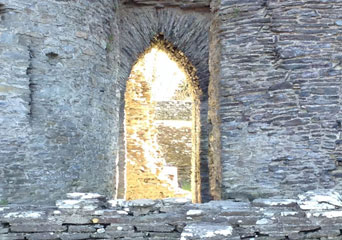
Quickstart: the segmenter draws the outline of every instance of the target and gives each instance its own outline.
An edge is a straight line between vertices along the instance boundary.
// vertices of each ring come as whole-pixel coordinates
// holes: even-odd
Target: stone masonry
[[[0,147],[0,200],[19,203],[28,202],[53,202],[64,195],[66,191],[89,191],[96,190],[109,196],[115,192],[115,162],[118,134],[118,109],[114,107],[119,105],[120,93],[116,81],[118,66],[118,46],[109,42],[118,42],[117,5],[115,1],[41,1],[5,0],[0,2]]]
[[[158,0],[0,0],[0,205],[0,240],[77,239],[233,239],[341,239],[342,143],[342,113],[341,108],[342,88],[342,0]],[[149,47],[156,36],[161,36],[173,45],[175,52],[184,54],[194,67],[190,69],[197,78],[202,94],[199,98],[200,122],[200,191],[203,202],[224,199],[201,204],[193,204],[172,199],[125,201],[107,201],[103,195],[110,199],[125,192],[125,158],[121,154],[123,149],[124,95],[127,80],[132,67],[141,54]],[[82,194],[69,194],[66,201],[57,201],[57,207],[50,207],[57,199],[61,199],[69,192],[97,192],[102,195]]]
[[[195,68],[202,94],[200,98],[201,124],[201,189],[203,200],[222,199],[252,200],[258,198],[278,197],[291,198],[309,190],[324,189],[342,190],[341,157],[342,146],[341,81],[342,2],[338,0],[238,0],[183,1],[47,0],[0,0],[0,200],[11,203],[52,203],[71,191],[98,192],[112,198],[121,182],[117,182],[121,134],[123,97],[127,79],[133,64],[149,45],[156,35],[161,34],[188,58]]]
[[[326,239],[337,240],[341,239],[342,224],[342,197],[338,193],[330,191],[324,192],[317,191],[304,193],[295,199],[256,199],[252,202],[220,201],[214,201],[204,204],[191,204],[186,199],[136,200],[132,201],[114,200],[108,201],[102,196],[98,194],[84,194],[76,193],[68,194],[68,200],[58,200],[55,207],[49,206],[37,208],[37,206],[21,206],[11,205],[0,207],[0,240],[72,240],[95,239],[119,239],[192,240],[204,239],[209,240],[223,240],[258,239],[263,240],[308,239],[321,240]]]
[[[216,98],[220,140],[220,163],[222,167],[222,198],[254,198],[280,195],[293,196],[301,192],[322,188],[334,188],[341,191],[341,127],[342,67],[341,63],[342,35],[342,2],[337,0],[328,1],[324,0],[289,0],[285,1],[277,0],[268,1],[264,0],[225,0],[212,2],[212,9],[215,13],[215,22],[220,30],[211,29],[218,33],[220,57],[219,79],[212,83],[218,85]]]

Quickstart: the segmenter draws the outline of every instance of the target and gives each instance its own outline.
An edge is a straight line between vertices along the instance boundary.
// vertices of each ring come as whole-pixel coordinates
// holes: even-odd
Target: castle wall
[[[70,191],[86,191],[95,190],[112,196],[115,186],[114,180],[117,135],[119,94],[116,80],[118,67],[117,50],[119,40],[117,24],[116,1],[107,0],[97,1],[37,1],[1,0],[0,19],[0,63],[1,67],[0,78],[0,121],[1,125],[0,134],[0,198],[10,202],[49,202]]]
[[[208,10],[209,1],[194,1],[190,5],[183,1],[123,1],[119,12],[117,0],[77,1],[0,0],[0,198],[10,202],[50,202],[71,191],[95,191],[111,196],[116,192],[115,172],[120,124],[124,122],[119,107],[131,67],[140,54],[149,46],[151,38],[160,33],[185,54],[197,69],[201,88],[205,94],[201,98],[201,176],[206,180],[210,176],[211,197],[254,199],[258,197],[283,196],[294,196],[301,192],[319,188],[331,188],[341,190],[342,165],[341,106],[341,40],[342,26],[340,1],[307,0],[303,1],[257,0],[211,0],[211,17]],[[204,191],[208,192],[209,184],[203,180]],[[208,91],[209,66],[210,72],[210,86]],[[210,144],[208,149],[208,131]]]
[[[235,1],[234,0],[212,1],[212,7],[217,10],[216,20],[221,24],[217,33],[221,44],[219,92],[217,97],[221,151],[223,198],[254,198],[259,196],[290,195],[318,188],[333,188],[340,189],[341,183],[341,78],[342,74],[341,59],[341,36],[342,30],[341,13],[342,3],[338,1],[281,1],[247,0]]]

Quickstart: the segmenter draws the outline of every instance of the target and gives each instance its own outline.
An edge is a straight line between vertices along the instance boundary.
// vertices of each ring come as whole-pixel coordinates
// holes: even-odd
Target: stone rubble
[[[58,207],[53,207],[8,205],[0,208],[0,240],[73,240],[96,239],[150,239],[159,240],[164,239],[171,240],[175,239],[190,240],[205,239],[218,240],[229,239],[233,240],[244,239],[280,240],[285,239],[328,239],[337,240],[342,238],[342,210],[339,193],[328,190],[311,191],[301,195],[296,199],[256,199],[251,202],[238,202],[230,200],[222,201],[213,201],[203,204],[192,204],[186,199],[170,199],[152,200],[144,199],[131,201],[119,200],[108,200],[103,196],[97,194],[79,193],[67,194],[67,199],[58,201]],[[334,205],[334,210],[326,209],[324,205],[320,208],[313,204],[315,200],[319,206],[322,202]]]

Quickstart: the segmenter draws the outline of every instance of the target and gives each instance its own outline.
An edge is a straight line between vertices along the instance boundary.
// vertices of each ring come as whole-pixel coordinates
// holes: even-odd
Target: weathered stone
[[[335,25],[342,26],[342,20],[337,20],[335,23],[337,24]]]
[[[187,56],[196,67],[203,95],[201,104],[210,106],[202,107],[201,168],[202,191],[212,193],[203,198],[246,200],[271,197],[289,199],[312,189],[330,189],[341,192],[341,145],[339,141],[341,130],[341,85],[341,67],[339,54],[341,45],[341,1],[308,1],[228,1],[212,0],[210,10],[208,1],[94,1],[42,1],[2,0],[0,6],[1,29],[0,46],[0,203],[51,203],[70,191],[97,191],[108,196],[114,196],[118,187],[124,188],[124,177],[116,184],[117,175],[123,176],[124,170],[117,174],[115,168],[126,164],[117,161],[120,144],[119,130],[124,117],[121,109],[123,92],[131,67],[138,57],[149,45],[155,34],[161,33]],[[336,209],[341,207],[339,197],[324,194],[317,197],[306,196],[297,203],[306,210]],[[6,221],[30,221],[44,217],[36,211],[26,214],[24,210],[18,209],[0,217]],[[58,216],[71,224],[89,224],[94,216],[82,215],[69,221],[63,209]],[[120,210],[124,219],[135,211],[152,215],[160,207],[145,210]],[[301,239],[308,231],[321,232],[310,228],[302,230],[293,228],[293,237]],[[317,217],[325,217],[338,223],[340,214],[338,210]],[[85,210],[72,203],[67,211],[71,213]],[[257,205],[236,210],[242,217]],[[234,215],[229,205],[219,219]],[[185,208],[182,216],[178,210],[175,218],[178,222],[189,209]],[[272,226],[274,230],[268,238],[278,238],[276,227]],[[97,205],[83,205],[91,212]],[[15,238],[14,234],[5,234],[7,238]],[[208,91],[209,67],[210,67],[210,86]],[[114,215],[111,220],[122,221]],[[168,207],[167,212],[172,214],[172,207]],[[240,221],[239,217],[228,221]],[[222,211],[221,207],[211,211]]]
[[[134,228],[135,227],[137,231],[142,232],[172,232],[175,230],[175,226],[170,225],[166,224],[152,223],[148,224],[134,224]]]
[[[297,201],[293,199],[256,199],[252,201],[253,206],[264,207],[292,207],[297,206]]]
[[[11,232],[25,233],[36,232],[62,232],[67,230],[67,228],[68,227],[57,224],[51,223],[24,223],[20,224],[11,224],[10,229]]]
[[[26,237],[25,235],[26,239],[31,240],[60,240],[61,238],[60,239],[60,234],[53,233],[49,232],[51,233],[37,233],[27,234]]]
[[[96,232],[96,230],[97,230],[95,226],[89,225],[80,225],[82,226],[76,225],[70,225],[68,228],[68,232],[86,233],[91,232]]]
[[[91,233],[64,233],[60,235],[60,239],[63,240],[82,240],[89,239],[91,237],[90,234]]]
[[[182,231],[181,238],[182,240],[191,239],[221,239],[230,237],[233,233],[233,229],[231,226],[223,225],[215,225],[208,223],[203,223],[199,224],[190,224],[185,227],[183,233]]]
[[[319,191],[311,191],[304,194],[300,194],[298,204],[301,209],[308,210],[316,210],[331,209],[342,208],[342,198],[340,194],[336,192],[332,191],[321,191],[317,190]]]

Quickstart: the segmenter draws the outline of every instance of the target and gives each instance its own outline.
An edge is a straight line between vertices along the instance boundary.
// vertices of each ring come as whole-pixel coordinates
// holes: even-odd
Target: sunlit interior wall
[[[189,76],[179,63],[173,61],[165,48],[156,45],[146,51],[134,66],[126,86],[125,103],[125,129],[126,151],[126,199],[148,198],[155,199],[169,197],[191,197],[191,184],[193,189],[193,200],[195,191],[194,185],[199,184],[194,180],[196,169],[194,163],[194,158],[199,152],[193,153],[196,146],[194,127],[194,90]]]

